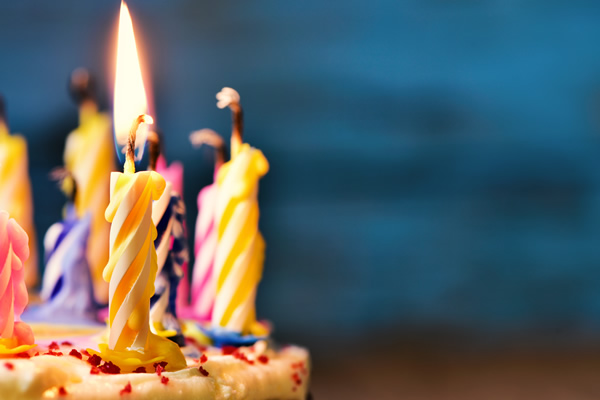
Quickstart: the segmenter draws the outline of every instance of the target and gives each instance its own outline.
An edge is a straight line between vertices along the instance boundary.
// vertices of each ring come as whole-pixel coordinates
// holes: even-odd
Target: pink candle
[[[213,268],[217,239],[217,231],[215,223],[215,213],[216,195],[217,185],[214,183],[207,186],[201,190],[198,196],[198,208],[199,212],[196,224],[195,239],[194,247],[195,259],[193,270],[191,294],[191,306],[195,315],[201,320],[206,321],[211,319],[212,312],[216,288],[214,284],[213,273]]]
[[[168,165],[165,158],[161,155],[159,155],[156,162],[156,171],[164,177],[166,182],[171,182],[173,190],[179,194],[183,197],[183,166],[180,162],[176,161]]]
[[[196,224],[194,249],[195,257],[192,280],[191,293],[190,312],[197,320],[207,321],[211,319],[216,290],[213,269],[217,240],[217,230],[215,218],[217,186],[214,182],[201,190],[198,196],[198,216]],[[224,161],[224,144],[220,136],[212,130],[205,129],[192,133],[190,138],[193,144],[197,146],[207,143],[216,149],[214,179]]]
[[[14,219],[10,218],[6,211],[0,211],[0,344],[0,353],[9,353],[18,346],[33,345],[34,341],[33,333],[30,327],[19,319],[28,302],[28,294],[24,279],[25,274],[24,265],[29,256],[29,239],[25,231]],[[21,347],[21,351],[26,350]]]

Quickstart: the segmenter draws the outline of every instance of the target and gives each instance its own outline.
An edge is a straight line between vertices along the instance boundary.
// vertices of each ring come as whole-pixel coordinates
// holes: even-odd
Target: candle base
[[[36,344],[23,344],[19,345],[17,338],[4,338],[0,340],[0,357],[4,355],[9,356],[17,354],[26,352],[31,349],[37,346]]]
[[[166,362],[165,371],[176,371],[185,368],[187,365],[185,358],[177,344],[167,339],[154,334],[150,334],[148,347],[142,351],[134,350],[116,350],[110,349],[106,343],[102,343],[98,344],[99,350],[87,349],[90,355],[97,355],[105,361],[109,361],[119,366],[122,373],[130,373],[141,367],[145,368],[146,371],[154,371],[156,363]]]
[[[253,326],[252,333],[245,335],[239,332],[227,330],[221,327],[197,324],[202,333],[211,339],[213,346],[219,347],[228,346],[250,346],[260,340],[267,340],[269,336],[270,330],[266,323],[255,322],[255,326]]]

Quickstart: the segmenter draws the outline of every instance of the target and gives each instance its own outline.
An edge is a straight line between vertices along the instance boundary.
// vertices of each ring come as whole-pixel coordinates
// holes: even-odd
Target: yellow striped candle
[[[33,206],[31,188],[28,170],[28,158],[27,143],[24,137],[17,135],[10,135],[8,127],[4,119],[3,106],[0,98],[0,209],[6,210],[26,232],[29,238],[29,257],[25,262],[25,282],[28,287],[34,287],[39,281],[37,244],[33,218]]]
[[[268,172],[269,164],[262,152],[241,141],[241,108],[239,104],[239,95],[233,89],[225,88],[218,96],[220,109],[229,106],[234,112],[234,129],[231,146],[231,160],[220,167],[217,177],[216,220],[218,228],[214,270],[216,281],[216,295],[212,318],[213,325],[244,334],[250,333],[255,322],[255,300],[257,287],[262,275],[265,243],[258,228],[259,212],[257,197],[259,179]]]
[[[80,124],[78,128],[69,134],[65,145],[64,158],[65,167],[73,176],[77,184],[77,195],[75,199],[75,207],[78,217],[82,218],[89,212],[92,216],[92,222],[88,244],[87,255],[94,285],[95,298],[102,303],[107,303],[108,289],[102,278],[102,271],[108,260],[109,232],[110,226],[104,218],[104,213],[109,201],[109,188],[111,172],[115,170],[115,158],[110,117],[104,113],[100,113],[95,102],[90,97],[81,99],[80,110]],[[90,79],[86,71],[77,70],[73,73],[72,81]]]
[[[162,360],[169,361],[168,369],[178,369],[186,364],[177,344],[157,336],[150,331],[150,299],[154,293],[154,284],[157,272],[157,256],[154,244],[157,234],[152,218],[152,201],[159,199],[165,189],[165,180],[161,175],[153,171],[146,171],[135,173],[133,150],[134,138],[130,143],[124,173],[115,172],[111,173],[110,192],[110,202],[105,213],[107,221],[111,222],[110,237],[110,254],[108,263],[103,272],[103,277],[109,284],[109,330],[108,351],[101,348],[103,358],[108,359],[116,356],[116,365],[122,365],[132,358],[130,352],[135,351],[140,361],[132,366],[143,365]],[[152,123],[152,118],[142,115],[135,122],[132,128],[132,138],[141,122]]]

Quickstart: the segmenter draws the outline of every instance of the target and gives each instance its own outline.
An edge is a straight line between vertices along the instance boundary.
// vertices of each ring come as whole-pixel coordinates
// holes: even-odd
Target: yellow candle
[[[89,211],[93,217],[87,251],[87,256],[91,271],[94,287],[95,297],[99,302],[106,303],[108,296],[108,288],[102,277],[102,271],[108,260],[109,232],[110,226],[104,218],[104,213],[109,201],[110,172],[114,170],[115,159],[110,117],[103,113],[98,112],[96,104],[90,99],[80,105],[80,126],[69,134],[65,147],[64,158],[65,166],[75,178],[78,188],[75,204],[77,215],[81,218]]]
[[[217,177],[216,221],[218,228],[218,239],[215,258],[214,272],[216,277],[216,295],[211,324],[233,331],[244,333],[256,333],[253,328],[255,324],[255,300],[257,287],[261,278],[264,258],[265,243],[258,229],[259,211],[257,197],[259,179],[268,172],[269,164],[261,151],[251,147],[241,141],[241,109],[239,105],[239,95],[232,89],[226,88],[218,95],[220,108],[228,106],[234,111],[234,128],[231,145],[232,159],[220,168]]]
[[[125,368],[133,369],[137,366],[146,366],[159,361],[168,361],[167,369],[175,370],[185,367],[185,360],[177,344],[150,332],[150,299],[154,293],[154,284],[157,272],[157,256],[154,244],[157,234],[152,218],[152,201],[159,199],[165,189],[165,180],[161,175],[153,171],[146,171],[135,173],[134,156],[135,133],[141,122],[151,123],[152,119],[148,116],[140,115],[133,124],[131,136],[124,173],[115,172],[111,173],[110,192],[110,201],[105,213],[107,221],[111,222],[109,260],[103,272],[103,277],[109,284],[109,338],[107,347],[100,346],[103,359],[108,359]]]
[[[38,261],[35,230],[33,220],[33,209],[31,188],[28,170],[28,153],[26,140],[21,135],[10,135],[6,124],[0,112],[0,209],[6,210],[26,232],[29,238],[29,245],[30,255],[25,264],[25,282],[28,287],[34,287],[38,282]]]

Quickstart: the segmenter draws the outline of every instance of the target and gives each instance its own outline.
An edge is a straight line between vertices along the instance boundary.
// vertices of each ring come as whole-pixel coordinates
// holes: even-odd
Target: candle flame
[[[118,35],[116,73],[114,95],[114,112],[113,110],[115,138],[118,156],[122,159],[123,149],[127,144],[132,121],[142,114],[148,114],[148,103],[143,81],[132,22],[127,5],[122,1],[121,6]],[[143,123],[138,130],[135,145],[138,150],[137,159],[142,158],[144,145],[147,137],[148,127]]]

